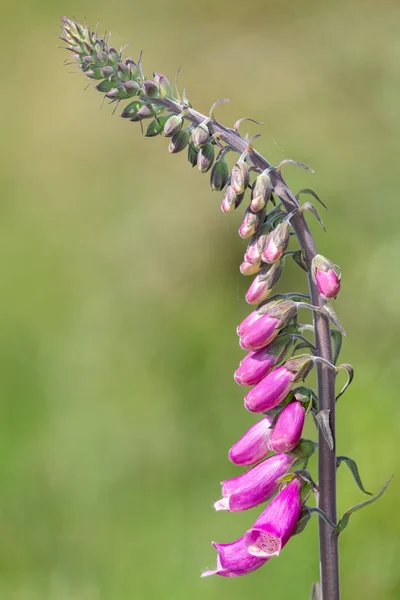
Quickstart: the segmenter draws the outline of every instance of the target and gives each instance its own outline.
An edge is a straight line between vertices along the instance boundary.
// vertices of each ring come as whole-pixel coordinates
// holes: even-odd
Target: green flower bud
[[[272,183],[270,178],[268,174],[264,172],[259,175],[255,181],[252,189],[251,200],[250,206],[253,211],[257,212],[265,207],[267,203],[270,198],[272,191]]]
[[[138,115],[141,119],[153,117],[155,114],[155,108],[153,105],[149,104],[145,104],[141,106],[141,107],[138,111]]]
[[[249,182],[249,170],[247,164],[243,160],[239,160],[234,166],[231,173],[231,185],[236,194],[241,194],[245,192],[248,186]]]
[[[208,143],[200,148],[197,159],[197,164],[200,172],[204,173],[208,171],[211,167],[213,163],[214,159],[214,147],[212,143]]]
[[[140,117],[137,116],[138,110],[142,107],[142,103],[140,101],[136,100],[127,105],[124,109],[120,116],[123,118],[128,118],[132,120],[140,120]]]
[[[140,75],[140,72],[138,66],[132,59],[128,58],[125,60],[125,64],[128,66],[130,73],[131,77],[135,79],[139,79]]]
[[[110,78],[111,77],[115,74],[115,70],[113,67],[109,66],[106,66],[101,69],[102,76],[106,79]]]
[[[182,151],[188,144],[190,136],[189,132],[186,130],[181,130],[174,135],[171,140],[169,144],[169,153],[176,153]]]
[[[192,135],[192,140],[195,145],[195,146],[200,147],[206,143],[209,139],[210,137],[210,133],[208,128],[206,124],[202,123],[201,123],[193,130]]]
[[[210,184],[213,191],[221,191],[226,185],[228,181],[229,177],[229,168],[224,158],[221,158],[215,162],[212,168],[210,178]]]
[[[171,137],[181,130],[184,121],[183,118],[177,115],[173,115],[168,118],[168,119],[165,124],[164,129],[164,135],[167,137]]]
[[[123,85],[124,90],[127,97],[131,97],[136,96],[140,88],[137,82],[131,80],[127,81],[126,81]]]
[[[190,143],[189,142],[188,149],[188,160],[190,164],[194,167],[197,165],[197,161],[199,150]]]
[[[121,81],[125,82],[129,80],[131,76],[130,70],[128,66],[124,63],[120,62],[118,62],[118,76]]]
[[[152,81],[150,80],[146,80],[142,83],[142,87],[145,95],[149,97],[154,97],[158,96],[158,88],[156,84]]]
[[[116,67],[120,59],[120,55],[116,50],[115,48],[111,47],[110,46],[108,53],[108,62],[112,65]]]
[[[100,50],[97,53],[97,58],[99,63],[103,66],[107,65],[108,59],[107,55],[104,51]]]
[[[160,95],[162,97],[172,97],[173,90],[170,81],[163,75],[160,73],[156,72],[152,75],[154,75],[154,80],[159,89]]]

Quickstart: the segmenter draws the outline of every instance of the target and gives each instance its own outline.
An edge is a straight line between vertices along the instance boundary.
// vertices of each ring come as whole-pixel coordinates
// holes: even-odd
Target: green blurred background
[[[335,306],[348,332],[341,358],[356,368],[356,381],[338,405],[338,452],[357,459],[366,487],[375,492],[398,468],[400,358],[398,350],[400,287],[398,281],[400,171],[398,165],[400,137],[400,4],[396,1],[274,2],[182,1],[127,2],[26,0],[22,3],[2,3],[1,192],[0,236],[3,256],[0,301],[2,405],[0,423],[0,598],[6,600],[241,599],[254,596],[290,600],[308,598],[312,581],[318,579],[317,520],[260,571],[239,579],[199,578],[201,570],[216,563],[210,540],[231,541],[241,535],[259,511],[237,514],[214,513],[211,503],[219,497],[219,482],[239,472],[227,459],[227,449],[255,419],[242,409],[243,390],[234,384],[232,373],[242,355],[234,328],[247,312],[244,295],[248,282],[237,271],[246,244],[236,236],[240,216],[220,213],[221,195],[210,191],[207,177],[189,168],[184,155],[169,156],[165,138],[142,138],[139,126],[115,117],[95,89],[85,89],[86,79],[62,64],[66,56],[57,37],[60,17],[74,15],[112,31],[112,43],[119,48],[129,42],[128,54],[136,58],[143,48],[145,71],[159,70],[172,77],[181,65],[180,83],[197,109],[206,112],[214,101],[225,96],[234,102],[218,108],[218,119],[231,126],[238,117],[250,116],[266,123],[264,128],[246,124],[241,130],[263,134],[256,147],[274,164],[289,156],[314,166],[315,176],[287,166],[285,173],[294,189],[312,186],[331,209],[323,217],[329,233],[325,235],[310,217],[320,251],[343,267],[343,287]],[[343,597],[390,600],[400,598],[398,484],[396,477],[383,500],[356,515],[340,539]],[[343,466],[338,474],[340,511],[364,499]],[[303,274],[289,264],[283,280],[284,289],[305,289]]]

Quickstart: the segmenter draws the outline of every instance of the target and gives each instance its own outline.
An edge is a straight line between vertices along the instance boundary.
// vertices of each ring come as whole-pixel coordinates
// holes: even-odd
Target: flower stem
[[[339,575],[338,536],[332,534],[332,528],[319,517],[320,572],[322,600],[340,600]],[[336,499],[336,463],[335,446],[331,452],[322,432],[319,430],[319,508],[324,511],[332,522],[337,522]],[[318,363],[317,368],[319,410],[329,410],[332,438],[335,442],[335,374],[324,364]],[[322,312],[313,311],[316,355],[332,363],[332,352],[329,320]],[[301,248],[304,252],[306,263],[310,270],[312,259],[318,253],[310,230],[305,220],[303,213],[298,211],[291,218],[291,223]],[[241,154],[248,148],[248,143],[234,131],[223,126],[212,119],[208,126],[211,134],[216,134],[235,151]],[[292,213],[294,207],[298,206],[298,200],[290,190],[279,172],[271,168],[270,175],[274,188],[288,214]],[[308,281],[312,304],[319,308],[323,307],[326,302],[321,296],[316,285],[313,281],[309,270]],[[271,167],[267,160],[252,148],[249,153],[254,166],[261,172]],[[172,112],[180,114],[184,106],[172,100],[166,98],[159,101]],[[185,115],[187,119],[195,124],[203,122],[206,117],[200,113],[190,108]]]

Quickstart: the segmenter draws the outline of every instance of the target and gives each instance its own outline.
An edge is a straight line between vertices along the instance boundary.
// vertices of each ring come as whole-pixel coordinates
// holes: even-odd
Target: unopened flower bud
[[[262,255],[265,245],[267,237],[267,232],[266,227],[262,227],[253,235],[249,243],[244,257],[247,262],[254,263],[260,263]]]
[[[297,307],[296,303],[290,300],[275,300],[267,303],[251,313],[242,322],[237,329],[238,334],[240,338],[240,346],[246,350],[257,350],[271,343],[277,336],[280,330],[287,326],[297,313]]]
[[[250,207],[248,207],[245,212],[243,220],[241,225],[239,229],[239,234],[242,238],[246,239],[252,237],[259,229],[264,222],[265,216],[265,211],[261,211],[256,213],[252,211]]]
[[[213,163],[214,159],[214,147],[212,143],[207,143],[200,148],[197,159],[197,164],[200,172],[204,173],[208,171],[211,167]]]
[[[172,86],[170,82],[167,77],[160,73],[156,72],[152,75],[154,75],[154,80],[159,89],[160,95],[162,97],[171,97],[173,91]]]
[[[140,77],[140,73],[138,65],[132,60],[132,59],[128,58],[125,61],[125,63],[128,67],[130,72],[130,76],[134,78],[134,79],[138,79]]]
[[[271,195],[272,189],[272,183],[270,178],[267,173],[263,172],[256,179],[252,189],[250,207],[256,212],[264,208],[266,205]]]
[[[171,139],[169,146],[169,153],[176,153],[182,151],[187,145],[189,141],[190,133],[186,130],[181,130],[175,134]]]
[[[275,262],[272,266],[266,265],[261,269],[260,273],[255,277],[246,294],[246,301],[250,304],[258,304],[266,300],[271,293],[273,288],[278,281],[283,271],[284,267],[283,261]]]
[[[312,275],[314,281],[317,285],[320,293],[324,298],[335,298],[340,290],[340,276],[336,273],[334,264],[322,255],[316,255],[313,259],[311,267]]]
[[[225,159],[221,156],[214,164],[211,171],[210,180],[210,184],[213,191],[221,191],[226,185],[228,181],[229,177],[229,169]]]
[[[144,93],[147,97],[156,97],[158,94],[158,86],[153,81],[149,80],[145,80],[142,84],[142,88]]]
[[[229,451],[229,457],[230,461],[237,465],[251,465],[266,457],[269,452],[268,441],[272,431],[271,426],[274,420],[270,417],[266,416],[256,423],[233,445]]]
[[[258,273],[261,270],[262,266],[261,262],[259,263],[251,263],[245,260],[244,259],[240,266],[240,271],[242,275],[247,276],[253,275]]]
[[[128,118],[132,120],[135,119],[139,120],[141,118],[137,116],[138,110],[142,107],[142,103],[140,101],[136,100],[127,105],[122,112],[120,116],[124,118]]]
[[[171,137],[176,133],[181,130],[184,121],[183,118],[177,115],[171,115],[173,116],[169,117],[165,124],[164,129],[164,135],[167,137]]]
[[[290,225],[288,221],[283,221],[274,229],[268,235],[262,256],[262,260],[267,263],[272,264],[279,260],[289,244],[290,236]]]
[[[308,355],[300,355],[289,360],[283,365],[274,369],[248,392],[245,398],[245,408],[251,412],[258,413],[264,413],[278,406],[286,397],[295,383],[305,378],[313,365],[313,359]]]
[[[267,346],[251,352],[244,357],[234,375],[235,380],[239,385],[250,386],[257,384],[274,368],[280,363],[287,351],[292,344],[292,340],[289,336],[283,335],[278,337]],[[283,452],[284,450],[278,450]]]
[[[118,64],[120,57],[119,53],[117,52],[115,48],[111,47],[110,46],[108,53],[108,62],[115,66]]]
[[[131,76],[130,70],[127,64],[120,62],[118,62],[118,76],[120,80],[125,82],[129,80]]]
[[[131,80],[124,82],[123,87],[125,92],[128,97],[131,97],[136,96],[139,90],[139,86],[137,82]]]
[[[141,106],[141,107],[138,111],[138,115],[141,119],[153,117],[155,113],[155,109],[153,105],[149,104],[145,104]]]
[[[110,66],[106,66],[101,69],[102,76],[106,79],[114,75],[115,71],[116,70],[112,67]]]
[[[231,185],[236,194],[241,194],[245,192],[248,186],[249,182],[249,170],[247,164],[243,160],[239,160],[234,166],[231,173]]]
[[[294,463],[295,459],[287,454],[277,454],[265,460],[251,469],[239,476],[222,482],[222,499],[213,504],[216,510],[226,510],[234,512],[250,509],[267,500],[279,487],[279,478],[286,474]]]
[[[268,559],[273,556],[278,556],[283,548],[295,532],[300,516],[302,507],[301,492],[302,483],[295,477],[267,506],[249,531],[247,531],[244,537],[244,542],[250,554],[259,559]]]
[[[206,143],[207,143],[210,137],[210,133],[206,123],[201,123],[193,130],[192,135],[192,140],[195,145],[195,146],[200,147]]]
[[[221,208],[222,212],[226,213],[230,213],[234,211],[241,203],[244,197],[244,194],[237,195],[229,184],[225,191],[225,193],[221,204]]]
[[[197,159],[199,150],[195,147],[194,147],[192,143],[189,142],[188,147],[188,160],[189,162],[192,166],[193,167],[197,166]]]
[[[295,400],[291,402],[283,409],[278,418],[269,439],[268,445],[270,450],[279,453],[281,452],[288,453],[296,447],[300,440],[304,424],[306,411],[304,407],[303,403]]]

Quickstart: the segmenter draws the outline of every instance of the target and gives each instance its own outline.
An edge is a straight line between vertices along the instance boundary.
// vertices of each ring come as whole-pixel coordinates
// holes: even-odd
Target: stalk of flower
[[[163,135],[169,139],[168,151],[174,155],[188,147],[188,163],[204,172],[211,170],[210,183],[212,190],[225,192],[220,209],[227,214],[240,207],[249,186],[252,194],[239,233],[244,238],[251,237],[241,269],[244,275],[256,274],[245,296],[249,304],[262,304],[247,316],[237,328],[241,347],[251,352],[242,361],[234,376],[240,384],[255,386],[246,394],[245,407],[252,412],[266,412],[280,405],[297,382],[305,378],[313,364],[317,362],[318,396],[314,394],[313,413],[319,429],[319,491],[321,571],[321,589],[324,600],[339,600],[338,552],[337,537],[349,521],[346,513],[336,526],[335,377],[338,369],[333,365],[330,320],[337,329],[333,331],[336,347],[336,359],[341,345],[337,341],[344,329],[328,300],[337,296],[340,288],[340,270],[318,252],[303,212],[308,209],[321,221],[313,205],[299,203],[300,193],[309,193],[320,202],[316,193],[307,188],[294,195],[282,177],[282,165],[293,164],[311,171],[306,165],[286,158],[275,168],[253,148],[252,141],[239,135],[239,125],[244,119],[239,119],[232,129],[217,122],[213,111],[222,101],[214,103],[208,117],[194,110],[185,94],[174,97],[172,84],[162,73],[155,72],[152,79],[145,78],[141,59],[137,62],[125,57],[96,33],[74,20],[62,17],[62,38],[81,70],[90,80],[99,81],[95,88],[113,103],[128,101],[120,116],[140,124],[149,119],[145,135],[150,138]],[[270,450],[278,452],[249,471],[223,484],[223,498],[217,504],[217,509],[244,510],[269,497],[279,478],[271,473],[292,466],[296,452],[299,456],[308,443],[300,438],[305,416],[304,406],[296,399],[282,408],[276,420],[268,415],[248,430],[230,450],[229,457],[234,464],[249,465],[265,458]],[[294,533],[301,511],[300,482],[296,476],[271,502],[246,534],[230,544],[214,544],[218,552],[217,568],[202,574],[232,577],[249,573],[259,568],[283,547]],[[282,328],[295,328],[299,304],[285,297],[266,301],[283,272],[285,256],[289,254],[307,274],[310,293],[306,303],[314,312],[314,356],[294,356],[278,367],[284,356],[277,344]],[[295,234],[300,247],[297,251],[285,254],[291,232]],[[240,154],[230,173],[224,157],[228,151]],[[310,343],[303,338],[299,347],[309,347]],[[267,215],[268,203],[277,204]],[[341,365],[352,375],[352,368],[348,365]],[[314,450],[314,442],[308,441],[309,450]],[[215,146],[221,149],[215,161]],[[251,184],[253,171],[257,177]]]
[[[254,507],[264,502],[275,493],[279,486],[279,479],[287,473],[294,463],[296,459],[288,454],[280,453],[268,458],[244,473],[231,479],[222,482],[222,499],[213,504],[216,511],[223,510],[234,512],[246,510]]]

